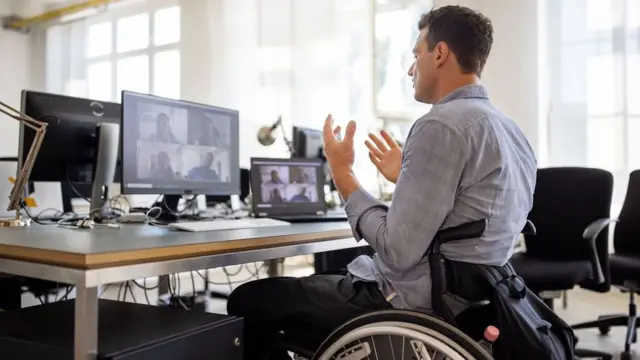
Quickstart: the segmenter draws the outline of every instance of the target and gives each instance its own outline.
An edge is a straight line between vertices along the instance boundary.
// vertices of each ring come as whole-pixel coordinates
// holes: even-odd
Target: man
[[[156,117],[156,132],[150,136],[149,141],[178,144],[179,142],[173,133],[171,127],[170,119],[167,115],[163,113],[159,113]]]
[[[162,151],[157,154],[157,166],[151,170],[151,178],[155,179],[164,180],[171,180],[175,178],[175,176],[171,165],[171,161],[169,156],[166,152]]]
[[[311,202],[310,198],[306,195],[306,187],[301,187],[298,189],[298,193],[291,198],[290,201],[296,203],[307,202]]]
[[[284,203],[284,199],[283,199],[279,189],[275,188],[271,190],[269,199],[269,203],[273,203],[278,204]]]
[[[220,181],[218,175],[211,167],[214,161],[214,155],[211,153],[207,153],[201,157],[201,162],[199,166],[193,168],[188,172],[187,177],[189,180],[208,181]]]
[[[483,237],[443,245],[441,251],[446,258],[474,263],[502,265],[508,261],[531,208],[536,175],[536,162],[529,144],[517,125],[490,104],[486,89],[478,83],[493,42],[493,29],[489,19],[465,7],[445,6],[423,15],[419,23],[420,32],[413,50],[415,60],[408,73],[414,83],[416,101],[435,105],[429,112],[415,122],[402,150],[385,132],[381,134],[385,142],[373,134],[367,143],[372,161],[389,180],[396,183],[391,207],[386,206],[363,190],[351,168],[354,160],[353,140],[356,127],[355,122],[349,122],[343,141],[337,139],[341,128],[332,129],[332,117],[328,115],[324,129],[324,147],[335,184],[346,203],[346,210],[356,240],[365,239],[377,253],[374,257],[359,257],[350,264],[346,276],[314,276],[298,279],[266,279],[243,285],[232,294],[228,304],[229,313],[245,317],[245,350],[249,359],[259,359],[261,354],[272,352],[269,346],[274,331],[282,330],[288,336],[314,328],[325,335],[345,321],[366,312],[390,307],[431,312],[431,283],[430,268],[425,254],[436,233],[441,229],[484,218],[489,220]],[[286,359],[282,353],[274,353],[271,359]]]
[[[280,179],[278,171],[276,169],[272,169],[270,172],[270,179],[265,183],[268,185],[281,185],[285,183]]]

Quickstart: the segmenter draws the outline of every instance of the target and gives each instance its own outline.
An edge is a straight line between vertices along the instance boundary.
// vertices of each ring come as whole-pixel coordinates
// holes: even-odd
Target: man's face
[[[212,154],[208,153],[202,158],[201,165],[202,166],[206,168],[210,168],[213,163],[213,161],[214,159]]]
[[[436,45],[432,51],[429,51],[426,37],[429,30],[425,28],[420,33],[417,38],[413,51],[414,61],[408,72],[412,79],[414,90],[414,97],[416,101],[429,104],[433,104],[436,100],[434,100],[435,90],[438,84],[438,73],[444,62],[444,57],[442,53],[442,47],[447,46],[442,43]]]
[[[277,171],[273,170],[271,172],[271,178],[273,182],[277,182],[279,180],[279,176]]]

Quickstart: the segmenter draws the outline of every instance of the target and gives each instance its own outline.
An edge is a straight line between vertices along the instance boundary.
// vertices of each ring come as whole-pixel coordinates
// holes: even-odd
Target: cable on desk
[[[37,224],[42,225],[55,225],[58,223],[56,222],[48,222],[50,223],[40,221],[37,216],[32,216],[30,212],[23,202],[22,204],[21,202],[20,206],[24,211],[28,218],[29,218]]]

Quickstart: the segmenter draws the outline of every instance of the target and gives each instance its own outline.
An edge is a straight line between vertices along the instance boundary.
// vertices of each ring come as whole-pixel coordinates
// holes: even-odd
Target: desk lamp
[[[292,142],[287,138],[286,132],[282,123],[282,116],[279,116],[274,124],[269,126],[264,126],[260,128],[257,137],[259,143],[264,146],[269,146],[276,142],[276,138],[274,132],[279,128],[282,130],[283,138],[292,158],[295,154],[295,149]]]
[[[23,162],[22,167],[19,171],[10,195],[9,205],[7,210],[16,212],[15,218],[11,219],[0,220],[0,227],[19,227],[31,225],[31,219],[23,219],[21,213],[21,207],[23,203],[25,195],[25,186],[27,185],[29,177],[46,132],[47,123],[36,120],[25,114],[24,114],[4,103],[0,101],[0,112],[16,120],[35,131],[35,136],[26,158]]]

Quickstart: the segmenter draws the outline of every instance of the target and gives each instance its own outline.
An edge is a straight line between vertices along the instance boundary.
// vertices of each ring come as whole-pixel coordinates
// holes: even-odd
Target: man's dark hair
[[[418,25],[419,30],[427,29],[427,45],[430,52],[440,42],[445,42],[456,56],[461,68],[464,73],[474,73],[480,76],[488,58],[493,42],[493,27],[490,19],[478,12],[467,7],[451,5],[432,9],[431,11],[422,15]]]

